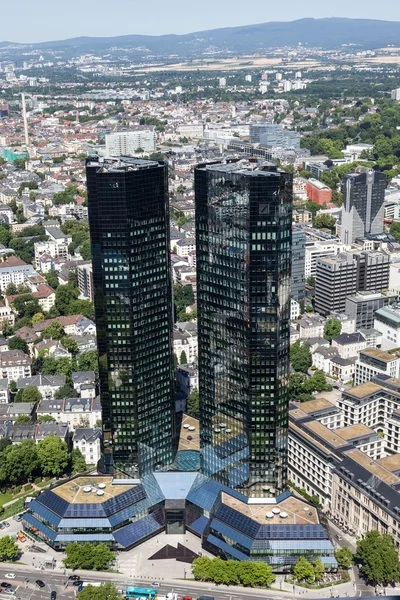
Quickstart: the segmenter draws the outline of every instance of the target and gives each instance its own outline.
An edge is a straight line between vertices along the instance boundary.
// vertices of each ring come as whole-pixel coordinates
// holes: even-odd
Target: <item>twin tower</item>
[[[195,170],[200,419],[200,469],[203,474],[251,498],[272,498],[286,489],[287,477],[289,342],[292,211],[292,175],[281,171],[273,164],[245,159],[198,165]],[[175,469],[176,437],[172,340],[173,308],[170,261],[168,181],[168,167],[165,163],[125,157],[113,158],[88,158],[86,165],[100,377],[104,443],[105,469],[110,474],[116,469],[130,477],[141,477],[153,471]]]

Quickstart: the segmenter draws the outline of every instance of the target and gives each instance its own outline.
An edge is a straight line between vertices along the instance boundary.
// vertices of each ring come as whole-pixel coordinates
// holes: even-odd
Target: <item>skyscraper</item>
[[[345,175],[342,186],[343,198],[341,239],[344,244],[352,244],[357,238],[361,238],[368,234],[374,234],[383,232],[384,210],[383,205],[385,196],[386,182],[386,178],[385,174],[365,167],[357,167],[356,172]]]
[[[298,302],[301,302],[305,300],[305,287],[306,283],[305,276],[305,259],[306,235],[302,228],[297,226],[292,229],[292,262],[291,285],[291,297]]]
[[[278,170],[274,164],[247,160],[231,161],[200,165],[195,169],[199,342],[199,378],[201,434],[201,465],[203,473],[253,498],[276,496],[285,489],[287,480],[286,470],[287,454],[290,295],[292,216],[292,175]]]
[[[105,468],[110,473],[115,465],[131,475],[144,475],[152,470],[162,468],[173,460],[175,440],[172,359],[172,300],[169,253],[168,200],[167,166],[163,163],[128,158],[108,159],[94,157],[86,160],[90,228],[92,249],[94,295],[100,370],[100,387],[103,421]]]

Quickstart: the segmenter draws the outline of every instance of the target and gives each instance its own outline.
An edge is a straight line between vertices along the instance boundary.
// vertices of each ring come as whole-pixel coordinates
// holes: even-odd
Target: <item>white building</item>
[[[156,133],[152,131],[138,130],[139,131],[119,132],[112,133],[105,136],[106,148],[106,152],[108,156],[135,156],[139,148],[146,152],[154,152],[156,148]]]
[[[82,454],[87,465],[96,465],[101,457],[101,446],[102,430],[99,428],[77,428],[74,432],[72,440],[74,449],[78,449]]]
[[[332,241],[322,241],[308,242],[306,243],[305,262],[305,278],[316,276],[316,264],[318,258],[330,256],[335,256],[342,252],[345,248],[345,246],[339,242],[334,240]]]
[[[17,381],[22,378],[31,376],[31,359],[25,353],[20,350],[8,350],[10,351],[0,352],[0,379],[7,379],[10,381]]]
[[[374,348],[367,348],[364,350],[360,351],[358,360],[356,362],[356,366],[354,380],[355,386],[371,381],[371,379],[377,375],[386,375],[392,378],[399,378],[399,371],[400,359],[394,355],[390,354]]]
[[[332,347],[336,349],[338,355],[343,358],[347,359],[348,358],[357,356],[359,352],[367,347],[367,343],[363,335],[359,333],[354,333],[350,334],[342,334],[335,336],[332,340]]]
[[[375,311],[374,325],[374,329],[378,330],[382,335],[382,350],[388,350],[400,347],[400,310],[389,306],[385,306]]]

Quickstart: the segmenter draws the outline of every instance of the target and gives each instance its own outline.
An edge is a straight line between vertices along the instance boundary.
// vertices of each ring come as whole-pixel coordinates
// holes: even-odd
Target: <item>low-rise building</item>
[[[308,200],[317,204],[322,205],[329,204],[332,200],[332,189],[328,186],[317,179],[313,178],[309,178],[307,182],[306,187],[306,191]]]
[[[101,446],[102,430],[99,428],[77,428],[74,432],[72,440],[74,449],[78,449],[82,454],[87,465],[96,465],[101,457]]]
[[[193,364],[181,365],[176,369],[176,379],[177,389],[182,392],[187,396],[194,390],[198,388],[199,381],[198,374],[198,370],[197,366],[194,362]]]
[[[68,423],[71,430],[80,427],[87,427],[94,428],[101,419],[101,406],[99,396],[94,399],[83,398],[74,398],[58,400],[42,400],[37,409],[37,415],[50,415],[58,422]]]
[[[25,402],[13,402],[6,404],[4,403],[0,404],[0,423],[4,423],[7,422],[13,424],[15,423],[19,416],[23,415],[33,419],[35,412],[35,403]]]
[[[74,389],[80,394],[81,394],[83,388],[85,388],[88,386],[95,387],[96,381],[96,376],[94,371],[84,371],[80,372],[74,372],[72,375],[72,381]]]
[[[332,338],[332,347],[336,349],[338,355],[341,357],[346,359],[352,357],[356,357],[360,351],[366,348],[367,344],[365,338],[359,333],[345,334],[343,333],[339,335]]]
[[[0,353],[0,380],[5,378],[11,381],[17,381],[21,378],[31,376],[31,361],[30,357],[20,350],[8,350]]]
[[[304,317],[298,322],[299,327],[300,339],[305,339],[317,337],[323,337],[325,322],[326,324],[326,319],[317,315],[310,316]]]
[[[388,350],[400,347],[400,309],[392,306],[385,306],[375,311],[373,328],[382,333],[382,350]]]
[[[377,375],[382,375],[387,376],[390,378],[399,378],[400,358],[394,355],[375,348],[367,348],[359,352],[359,357],[356,362],[354,381],[355,385],[357,386],[372,380]]]
[[[33,376],[19,379],[17,383],[17,390],[24,389],[30,386],[34,386],[37,387],[43,399],[50,399],[54,398],[54,394],[66,383],[66,379],[64,375],[45,375],[40,374]]]
[[[336,377],[339,381],[344,382],[352,381],[355,373],[356,357],[347,358],[343,358],[337,355],[330,358],[329,375]]]

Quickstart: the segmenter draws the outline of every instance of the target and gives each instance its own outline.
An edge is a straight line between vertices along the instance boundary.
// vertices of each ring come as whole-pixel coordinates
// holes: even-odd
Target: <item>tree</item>
[[[71,455],[71,470],[72,474],[81,473],[85,472],[87,469],[85,460],[81,452],[78,448],[76,448],[72,450]]]
[[[311,276],[307,278],[307,285],[310,285],[311,287],[315,287],[315,277],[313,276]]]
[[[182,351],[180,357],[180,364],[187,364],[187,357],[185,351]]]
[[[35,297],[34,299],[31,294],[25,294],[15,298],[12,304],[15,310],[19,316],[24,317],[34,317],[32,316],[40,311],[40,306],[38,301]]]
[[[336,223],[336,222],[335,218],[330,215],[326,214],[316,214],[316,215],[313,220],[313,226],[318,229],[328,229],[333,232],[335,231]]]
[[[333,388],[326,383],[326,377],[324,372],[320,370],[316,370],[311,378],[307,378],[305,382],[305,392],[312,392],[316,391],[318,392],[325,391],[329,391]]]
[[[57,272],[53,269],[51,269],[45,274],[45,278],[49,286],[53,288],[55,290],[58,288],[59,284],[59,280]]]
[[[65,337],[65,332],[64,328],[61,324],[54,320],[51,324],[46,327],[42,333],[42,339],[49,339],[60,340],[64,335]]]
[[[315,579],[313,566],[303,557],[301,557],[294,567],[293,572],[293,577],[298,581],[304,581],[304,580],[308,583],[312,583]]]
[[[0,558],[2,561],[7,560],[13,560],[17,558],[19,554],[19,549],[17,544],[11,536],[7,535],[0,538]]]
[[[353,562],[353,554],[350,549],[346,546],[344,546],[336,551],[335,554],[336,559],[339,567],[341,567],[346,569],[350,568]]]
[[[9,245],[11,238],[11,234],[10,227],[9,225],[5,223],[1,223],[0,226],[0,243],[4,245],[5,247],[9,247]],[[7,288],[8,290],[8,285]]]
[[[56,422],[56,419],[50,415],[49,415],[43,414],[45,415],[38,415],[37,418],[37,422],[40,423],[47,423]]]
[[[191,392],[190,393],[187,399],[187,406],[186,410],[187,414],[193,417],[197,418],[199,415],[199,391],[196,389]]]
[[[56,307],[62,315],[66,315],[71,302],[78,299],[79,295],[79,290],[71,285],[68,284],[59,286],[56,290],[55,305]]]
[[[65,550],[66,558],[63,560],[65,567],[73,569],[98,570],[103,570],[107,568],[110,562],[112,562],[115,558],[115,554],[103,543],[95,545],[88,543],[80,544],[75,542],[67,545]]]
[[[77,355],[79,351],[79,347],[77,343],[74,339],[69,336],[63,336],[61,340],[62,345],[73,355]]]
[[[24,414],[19,414],[16,420],[16,424],[19,425],[26,425],[30,423],[30,418],[29,416]]]
[[[312,364],[312,360],[309,343],[307,342],[300,344],[300,340],[298,340],[290,347],[290,359],[292,366],[295,371],[301,371],[307,373],[308,369]]]
[[[21,169],[25,169],[26,161],[28,159],[24,158],[16,158],[15,160],[14,158],[13,164],[16,168]]]
[[[77,600],[121,600],[121,596],[113,583],[107,582],[98,587],[91,585],[89,585],[82,589],[82,591],[77,594]]]
[[[325,572],[325,567],[321,560],[318,557],[313,563],[314,572],[314,576],[316,581],[320,581],[323,579]]]
[[[78,370],[83,371],[93,371],[98,375],[98,355],[96,350],[90,350],[85,352],[84,352],[78,356],[77,360],[77,364]]]
[[[9,350],[22,350],[24,353],[29,355],[29,350],[27,342],[18,336],[12,336],[8,341],[8,346]]]
[[[65,470],[69,462],[68,449],[67,444],[58,437],[54,435],[51,435],[38,443],[37,448],[37,452],[41,468],[43,475],[58,476],[65,472]]]
[[[44,313],[39,312],[39,313],[34,314],[32,318],[32,323],[33,325],[43,321],[45,318],[43,314]]]
[[[74,387],[68,384],[65,384],[62,386],[55,392],[54,397],[56,399],[72,398],[76,398],[80,396],[79,395],[77,391],[76,391]]]
[[[356,558],[357,562],[361,563],[363,575],[367,581],[374,585],[381,585],[386,586],[394,583],[399,580],[400,572],[400,566],[398,553],[392,536],[386,534],[382,534],[376,530],[372,530],[367,532],[364,539],[358,541],[357,544]]]
[[[7,477],[10,483],[19,483],[30,479],[35,472],[39,471],[40,465],[37,452],[37,447],[34,440],[25,440],[19,444],[8,446],[5,451],[4,462],[4,466]]]
[[[79,248],[81,256],[82,256],[83,260],[91,260],[92,257],[91,252],[91,244],[90,240],[86,240]]]
[[[205,581],[209,581],[211,574],[211,567],[212,559],[206,556],[202,556],[193,560],[192,566],[193,570],[193,575],[196,580]]]
[[[32,385],[31,385],[19,390],[15,397],[15,402],[32,402],[36,404],[42,400],[42,397],[37,387]]]
[[[326,322],[324,326],[324,338],[330,342],[331,342],[334,336],[340,335],[342,327],[340,320],[334,317],[333,318],[329,318]]]
[[[66,314],[69,315],[78,314],[82,314],[89,319],[93,320],[95,316],[94,305],[92,301],[81,299],[77,299],[79,300],[74,300],[70,302],[69,306],[68,306]]]

